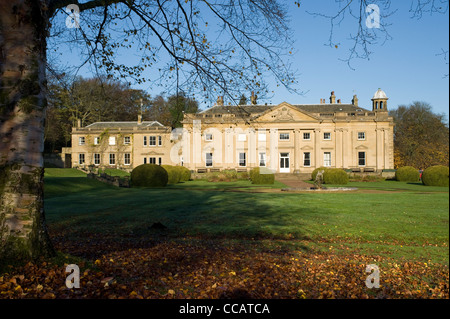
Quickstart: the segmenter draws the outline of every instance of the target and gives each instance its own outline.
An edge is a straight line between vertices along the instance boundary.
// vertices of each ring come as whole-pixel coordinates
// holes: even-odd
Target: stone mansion
[[[320,104],[308,105],[297,105],[284,102],[278,105],[258,105],[253,95],[251,105],[241,106],[225,106],[221,96],[214,106],[202,112],[194,114],[185,114],[182,129],[173,130],[155,121],[143,121],[141,116],[134,122],[97,122],[82,128],[79,121],[72,131],[71,167],[89,167],[116,168],[130,170],[142,164],[148,163],[162,165],[183,165],[196,172],[218,171],[230,169],[245,171],[257,167],[266,167],[277,173],[309,173],[319,166],[341,168],[357,172],[380,172],[394,168],[393,120],[388,114],[388,97],[380,88],[372,99],[371,110],[360,107],[357,95],[353,97],[351,104],[343,104],[332,92],[328,103],[322,98]]]

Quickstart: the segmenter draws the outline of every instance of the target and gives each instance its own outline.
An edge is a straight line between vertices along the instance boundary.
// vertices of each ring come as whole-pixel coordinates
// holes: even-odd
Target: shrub
[[[180,170],[175,166],[167,165],[163,165],[162,168],[166,170],[168,174],[168,184],[178,184],[181,180],[181,176],[182,174]]]
[[[323,170],[324,172],[328,170],[330,168],[324,167],[320,167],[318,168],[317,168],[313,171],[311,176],[313,181],[315,181],[317,175],[319,171]]]
[[[398,168],[395,174],[395,178],[397,181],[410,182],[418,182],[420,179],[420,174],[418,170],[413,167],[409,166],[404,166],[406,167],[402,167]]]
[[[250,174],[250,178],[252,182],[252,184],[266,185],[267,184],[274,184],[275,180],[275,176],[272,171],[266,168],[255,168],[251,170]]]
[[[191,172],[188,168],[181,166],[176,166],[176,169],[178,169],[180,173],[180,181],[183,182],[189,181],[191,178]]]
[[[353,173],[351,174],[349,174],[349,181],[354,182],[379,182],[384,181],[387,179],[380,175],[374,175],[355,173],[357,174]]]
[[[145,164],[137,167],[132,170],[131,175],[131,183],[133,187],[165,187],[168,182],[168,175],[167,171],[160,166],[152,164]]]
[[[323,175],[324,180],[324,184],[326,184],[343,185],[348,184],[349,178],[347,173],[342,169],[338,169],[335,168],[331,169],[326,169]]]
[[[449,167],[440,165],[436,166],[433,166],[426,169],[424,171],[422,175],[422,181],[424,185],[429,186],[439,186],[448,187],[449,185]]]

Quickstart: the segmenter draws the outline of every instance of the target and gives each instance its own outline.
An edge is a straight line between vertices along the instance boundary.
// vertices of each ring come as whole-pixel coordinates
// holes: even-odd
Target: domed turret
[[[387,107],[387,103],[388,99],[389,99],[384,91],[379,88],[377,92],[375,93],[373,99],[372,97],[373,107],[373,111],[376,112],[386,112],[388,111]]]

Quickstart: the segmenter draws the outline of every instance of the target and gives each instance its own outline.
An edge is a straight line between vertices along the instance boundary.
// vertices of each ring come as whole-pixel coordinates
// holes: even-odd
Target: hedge
[[[410,182],[418,182],[420,179],[420,175],[419,171],[415,168],[410,166],[404,166],[406,167],[402,167],[398,168],[395,174],[395,178],[397,181]]]
[[[449,167],[440,165],[436,165],[438,166],[433,166],[426,169],[424,171],[422,175],[422,181],[424,185],[429,186],[439,186],[448,187],[449,185]]]
[[[324,167],[320,167],[318,168],[317,168],[313,171],[311,176],[313,181],[317,180],[316,179],[316,175],[317,177],[318,172],[323,170],[324,172],[328,170],[330,168]]]
[[[326,169],[323,175],[324,184],[326,184],[343,185],[348,184],[349,180],[348,174],[342,169],[333,168],[333,169]]]
[[[191,178],[191,172],[188,168],[181,166],[176,166],[180,173],[180,181],[183,182],[189,181]]]
[[[133,169],[131,173],[131,185],[134,187],[165,187],[168,182],[168,175],[167,171],[158,165],[152,164],[143,164]]]
[[[266,168],[255,168],[250,171],[250,178],[253,184],[261,185],[274,184],[275,180],[275,176],[272,171]]]
[[[166,165],[162,165],[162,168],[166,170],[168,174],[168,184],[177,184],[181,181],[181,177],[182,173],[181,172],[176,166]]]

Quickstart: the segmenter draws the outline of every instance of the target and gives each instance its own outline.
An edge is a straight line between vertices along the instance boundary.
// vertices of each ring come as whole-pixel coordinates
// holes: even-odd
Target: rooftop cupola
[[[375,93],[373,99],[372,97],[373,107],[373,111],[376,112],[386,112],[388,111],[387,107],[387,103],[388,99],[389,99],[384,91],[379,88],[377,92]]]

